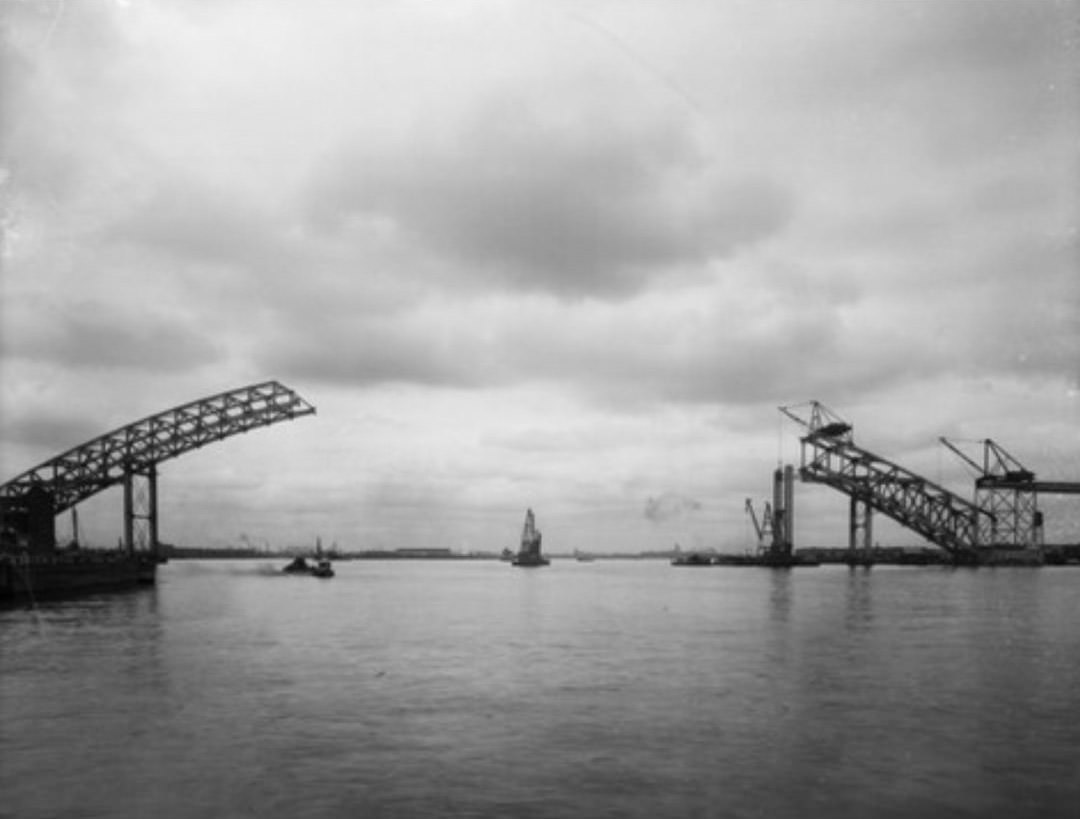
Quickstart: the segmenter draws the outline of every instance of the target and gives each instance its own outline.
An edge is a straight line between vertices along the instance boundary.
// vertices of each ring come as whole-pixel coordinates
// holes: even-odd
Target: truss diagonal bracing
[[[982,448],[981,462],[969,456],[958,443],[942,437],[939,441],[963,460],[975,473],[975,502],[988,513],[982,522],[980,545],[1011,549],[1039,549],[1043,547],[1043,517],[1038,507],[1038,494],[1080,494],[1080,482],[1036,480],[1035,473],[1022,464],[999,444],[990,439],[975,442]]]
[[[810,429],[809,433],[800,439],[802,447],[800,478],[805,481],[825,484],[848,495],[854,504],[861,504],[864,515],[867,507],[883,513],[960,559],[973,555],[979,544],[980,518],[988,513],[974,504],[923,477],[856,445],[853,440],[851,426],[832,415],[818,402],[812,402],[813,410],[809,423],[782,407],[787,415]]]
[[[132,475],[154,475],[156,464],[229,437],[261,427],[315,413],[315,408],[294,392],[276,381],[268,381],[197,400],[148,417],[89,441],[27,471],[0,486],[0,499],[17,502],[26,498],[35,490],[44,490],[51,495],[54,512],[58,514],[106,488],[129,481]]]

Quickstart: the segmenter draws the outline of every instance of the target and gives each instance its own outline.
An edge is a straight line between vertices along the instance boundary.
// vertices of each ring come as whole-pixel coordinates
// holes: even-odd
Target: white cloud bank
[[[794,431],[780,424],[775,406],[817,397],[850,417],[867,447],[930,471],[941,470],[936,435],[994,436],[1046,477],[1080,478],[1080,277],[1077,270],[1078,3],[933,2],[605,3],[446,2],[442,3],[118,2],[43,3],[4,3],[0,184],[3,198],[0,351],[0,458],[9,476],[97,433],[204,394],[277,376],[319,406],[319,415],[185,457],[163,471],[163,537],[180,542],[310,542],[316,534],[352,547],[433,544],[496,549],[513,542],[525,506],[535,507],[551,548],[630,549],[749,544],[742,500],[766,494],[776,457],[795,458]],[[802,542],[842,540],[843,502],[821,489],[800,490]],[[642,514],[661,498],[693,500],[693,514]],[[92,524],[106,543],[120,524],[114,509]],[[970,490],[963,470],[947,465],[960,490]]]

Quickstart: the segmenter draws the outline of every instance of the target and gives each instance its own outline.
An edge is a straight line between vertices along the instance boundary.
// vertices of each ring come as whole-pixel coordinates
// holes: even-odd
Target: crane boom
[[[850,437],[853,431],[852,425],[816,399],[802,404],[783,406],[777,408],[785,415],[808,430],[806,439],[827,438],[837,438]],[[804,418],[792,411],[801,406],[809,406],[809,418]]]
[[[761,520],[759,520],[753,506],[752,499],[746,498],[745,507],[757,537],[759,548],[765,548],[767,541],[772,535],[774,530],[773,523],[773,513],[772,508],[767,500],[764,504],[764,508]]]
[[[760,544],[764,540],[764,536],[761,525],[759,523],[756,516],[751,499],[747,497],[745,504],[745,508],[749,515],[752,524]]]
[[[980,474],[984,474],[984,468],[965,453],[946,437],[942,436],[939,441],[968,465]]]

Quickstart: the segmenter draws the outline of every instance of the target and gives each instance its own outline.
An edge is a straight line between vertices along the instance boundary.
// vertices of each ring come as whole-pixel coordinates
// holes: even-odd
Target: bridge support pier
[[[145,471],[140,474],[129,464],[125,465],[123,481],[124,493],[124,548],[131,555],[139,548],[156,555],[158,550],[157,472],[155,464],[151,463],[145,467]],[[139,484],[137,478],[143,478],[143,483]]]
[[[770,558],[782,564],[789,563],[794,552],[794,467],[789,464],[782,468],[778,467],[774,472],[773,481],[773,510],[772,541],[769,551]]]
[[[849,562],[853,565],[859,564],[868,565],[872,562],[873,526],[873,509],[868,499],[853,494],[850,499],[849,530]]]

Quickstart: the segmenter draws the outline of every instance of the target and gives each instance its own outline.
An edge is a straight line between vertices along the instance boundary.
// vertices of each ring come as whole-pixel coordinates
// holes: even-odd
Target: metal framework
[[[1001,548],[1041,549],[1043,545],[1043,517],[1038,508],[1038,494],[1080,494],[1080,483],[1059,481],[1037,481],[1034,472],[1025,467],[1000,445],[990,439],[974,442],[982,446],[982,463],[976,461],[959,448],[958,444],[941,436],[940,442],[957,455],[975,471],[975,503],[988,514],[981,520],[980,543]]]
[[[881,512],[949,552],[957,560],[972,558],[979,545],[980,519],[988,514],[974,504],[923,477],[856,445],[853,439],[853,427],[816,401],[812,401],[809,421],[793,413],[791,407],[781,407],[780,411],[809,430],[801,439],[801,461],[800,476],[803,481],[821,483],[847,494],[851,499],[850,545],[855,548],[861,532],[865,546],[871,536],[870,509]]]
[[[748,515],[757,539],[757,545],[759,553],[764,552],[772,542],[774,535],[774,514],[770,503],[765,500],[761,521],[759,521],[751,499],[747,498],[745,502],[745,509]]]
[[[157,544],[157,464],[217,441],[261,427],[315,413],[315,408],[290,389],[274,380],[232,390],[188,403],[142,419],[73,448],[15,477],[0,486],[0,500],[9,511],[26,503],[28,498],[47,492],[55,515],[114,485],[123,484],[125,501],[125,544],[132,549],[137,536],[153,545]],[[140,478],[145,480],[145,487],[136,486]]]

